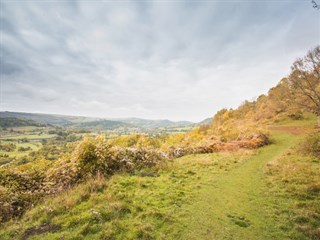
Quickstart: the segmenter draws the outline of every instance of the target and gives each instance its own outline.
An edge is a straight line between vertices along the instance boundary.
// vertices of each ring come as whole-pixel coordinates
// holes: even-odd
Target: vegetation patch
[[[247,219],[245,217],[229,214],[226,215],[226,216],[231,219],[232,222],[241,227],[249,227],[251,224],[251,222]]]
[[[42,225],[35,227],[30,228],[25,231],[21,237],[21,240],[26,240],[35,235],[37,235],[49,232],[54,232],[60,229],[60,226],[58,225],[42,224]]]

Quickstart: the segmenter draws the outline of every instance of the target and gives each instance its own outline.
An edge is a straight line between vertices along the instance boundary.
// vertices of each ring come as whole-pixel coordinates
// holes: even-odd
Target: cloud
[[[198,121],[212,115],[221,107],[237,107],[244,99],[250,99],[264,93],[290,71],[289,67],[296,57],[304,55],[307,50],[319,43],[319,14],[306,2],[217,2],[118,2],[99,2],[77,1],[56,3],[27,1],[22,3],[1,1],[0,49],[1,65],[0,69],[2,110],[57,113],[103,117],[130,117],[182,119]]]

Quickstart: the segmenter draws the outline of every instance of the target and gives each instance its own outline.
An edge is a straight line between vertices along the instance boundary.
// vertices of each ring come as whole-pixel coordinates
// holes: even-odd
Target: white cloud
[[[212,115],[221,107],[236,107],[244,100],[257,96],[265,92],[287,74],[294,59],[300,56],[319,42],[319,14],[306,2],[298,2],[294,4],[287,2],[152,2],[91,2],[81,1],[55,3],[45,2],[39,3],[33,2],[21,3],[2,2],[0,38],[1,54],[1,71],[3,110],[58,113],[104,117],[130,117],[182,119],[198,121]]]

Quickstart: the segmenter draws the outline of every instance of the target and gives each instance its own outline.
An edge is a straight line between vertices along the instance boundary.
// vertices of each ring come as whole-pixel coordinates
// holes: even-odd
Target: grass
[[[191,155],[178,159],[159,172],[148,171],[136,173],[135,175],[119,174],[107,179],[98,177],[54,197],[48,198],[25,214],[22,219],[5,223],[0,228],[0,239],[165,239],[306,239],[313,239],[319,220],[316,214],[319,214],[316,195],[318,190],[317,180],[319,176],[317,163],[306,156],[301,163],[300,156],[291,148],[300,142],[300,136],[278,131],[274,135],[274,144],[255,151],[242,151],[234,153],[223,153]],[[294,163],[295,171],[290,171],[289,165]],[[317,176],[310,180],[310,174]]]
[[[282,199],[282,203],[292,203],[285,209],[287,210],[280,213],[291,223],[291,228],[298,230],[298,234],[290,236],[293,239],[320,239],[320,160],[315,157],[303,155],[298,149],[293,148],[277,159],[268,163],[265,169],[268,187],[272,190],[270,192],[275,198]],[[284,228],[289,226],[283,225]],[[290,202],[286,201],[290,198]]]
[[[173,238],[172,233],[178,233],[180,228],[175,225],[179,218],[182,207],[191,202],[201,187],[201,181],[206,182],[211,174],[222,174],[241,164],[249,154],[248,152],[234,154],[230,153],[189,156],[178,160],[160,173],[147,172],[136,175],[130,175],[122,174],[114,176],[110,180],[100,179],[94,179],[54,198],[46,199],[44,203],[39,205],[26,213],[22,220],[10,222],[4,225],[0,234],[0,239],[12,239],[21,237],[26,231],[47,224],[60,227],[53,233],[44,233],[33,236],[29,239],[56,239],[60,237],[67,239],[104,239],[164,239]],[[195,156],[198,160],[194,161]]]
[[[282,120],[277,123],[278,125],[287,126],[295,126],[306,127],[311,128],[309,127],[313,125],[315,126],[317,122],[317,118],[314,114],[308,113],[304,113],[303,115],[303,119],[298,120],[294,120],[286,118],[287,119]]]
[[[200,204],[193,204],[188,207],[186,212],[189,213],[185,217],[180,218],[183,225],[187,226],[187,230],[183,231],[179,239],[281,239],[286,239],[289,232],[281,230],[281,226],[288,219],[276,219],[274,215],[277,204],[277,199],[270,198],[267,187],[264,180],[263,168],[268,161],[278,158],[284,150],[290,147],[297,141],[297,137],[289,136],[286,134],[275,134],[276,144],[262,148],[259,153],[253,156],[240,167],[233,170],[229,173],[222,176],[210,178],[210,185],[206,186],[197,196],[197,201]]]

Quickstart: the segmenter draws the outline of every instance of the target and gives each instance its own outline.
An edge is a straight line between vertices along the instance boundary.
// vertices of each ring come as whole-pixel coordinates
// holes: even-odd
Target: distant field
[[[42,127],[32,126],[20,126],[18,127],[10,127],[7,129],[13,129],[15,131],[40,131],[46,128]]]
[[[20,126],[18,127],[11,127],[6,129],[6,130],[1,132],[0,144],[13,144],[16,146],[13,150],[9,151],[0,150],[0,165],[5,164],[10,162],[14,159],[17,159],[28,156],[32,151],[38,151],[42,147],[41,140],[53,139],[58,135],[54,134],[46,134],[48,133],[42,134],[41,132],[45,130],[46,132],[50,129],[47,128],[34,126]],[[23,147],[24,148],[31,148],[25,151],[18,149]],[[20,141],[27,138],[28,142],[22,142]]]
[[[37,151],[41,148],[42,144],[38,142],[25,143],[21,143],[13,142],[16,144],[17,148],[12,152],[7,152],[0,150],[0,155],[5,154],[9,156],[10,158],[15,157],[22,157],[27,155],[31,152],[33,151]],[[21,147],[25,147],[24,148],[30,147],[31,149],[27,151],[20,152],[17,150]],[[1,141],[1,144],[8,143],[12,143],[12,141]],[[0,158],[0,164],[1,162],[1,156]]]
[[[10,159],[8,162],[8,158],[18,158],[26,156],[33,151],[38,151],[42,146],[43,145],[39,142],[20,143],[9,141],[1,141],[1,144],[9,143],[13,143],[16,145],[16,149],[14,151],[10,152],[8,152],[0,150],[0,155],[6,155],[9,157],[0,157],[0,165],[10,162]],[[21,151],[17,150],[21,147],[25,147],[24,148],[30,147],[31,149],[27,151]]]
[[[54,138],[58,135],[54,134],[40,134],[42,135],[34,134],[24,134],[20,135],[15,135],[9,136],[11,135],[1,137],[0,140],[5,140],[10,139],[14,140],[25,139],[35,140],[48,139]]]

